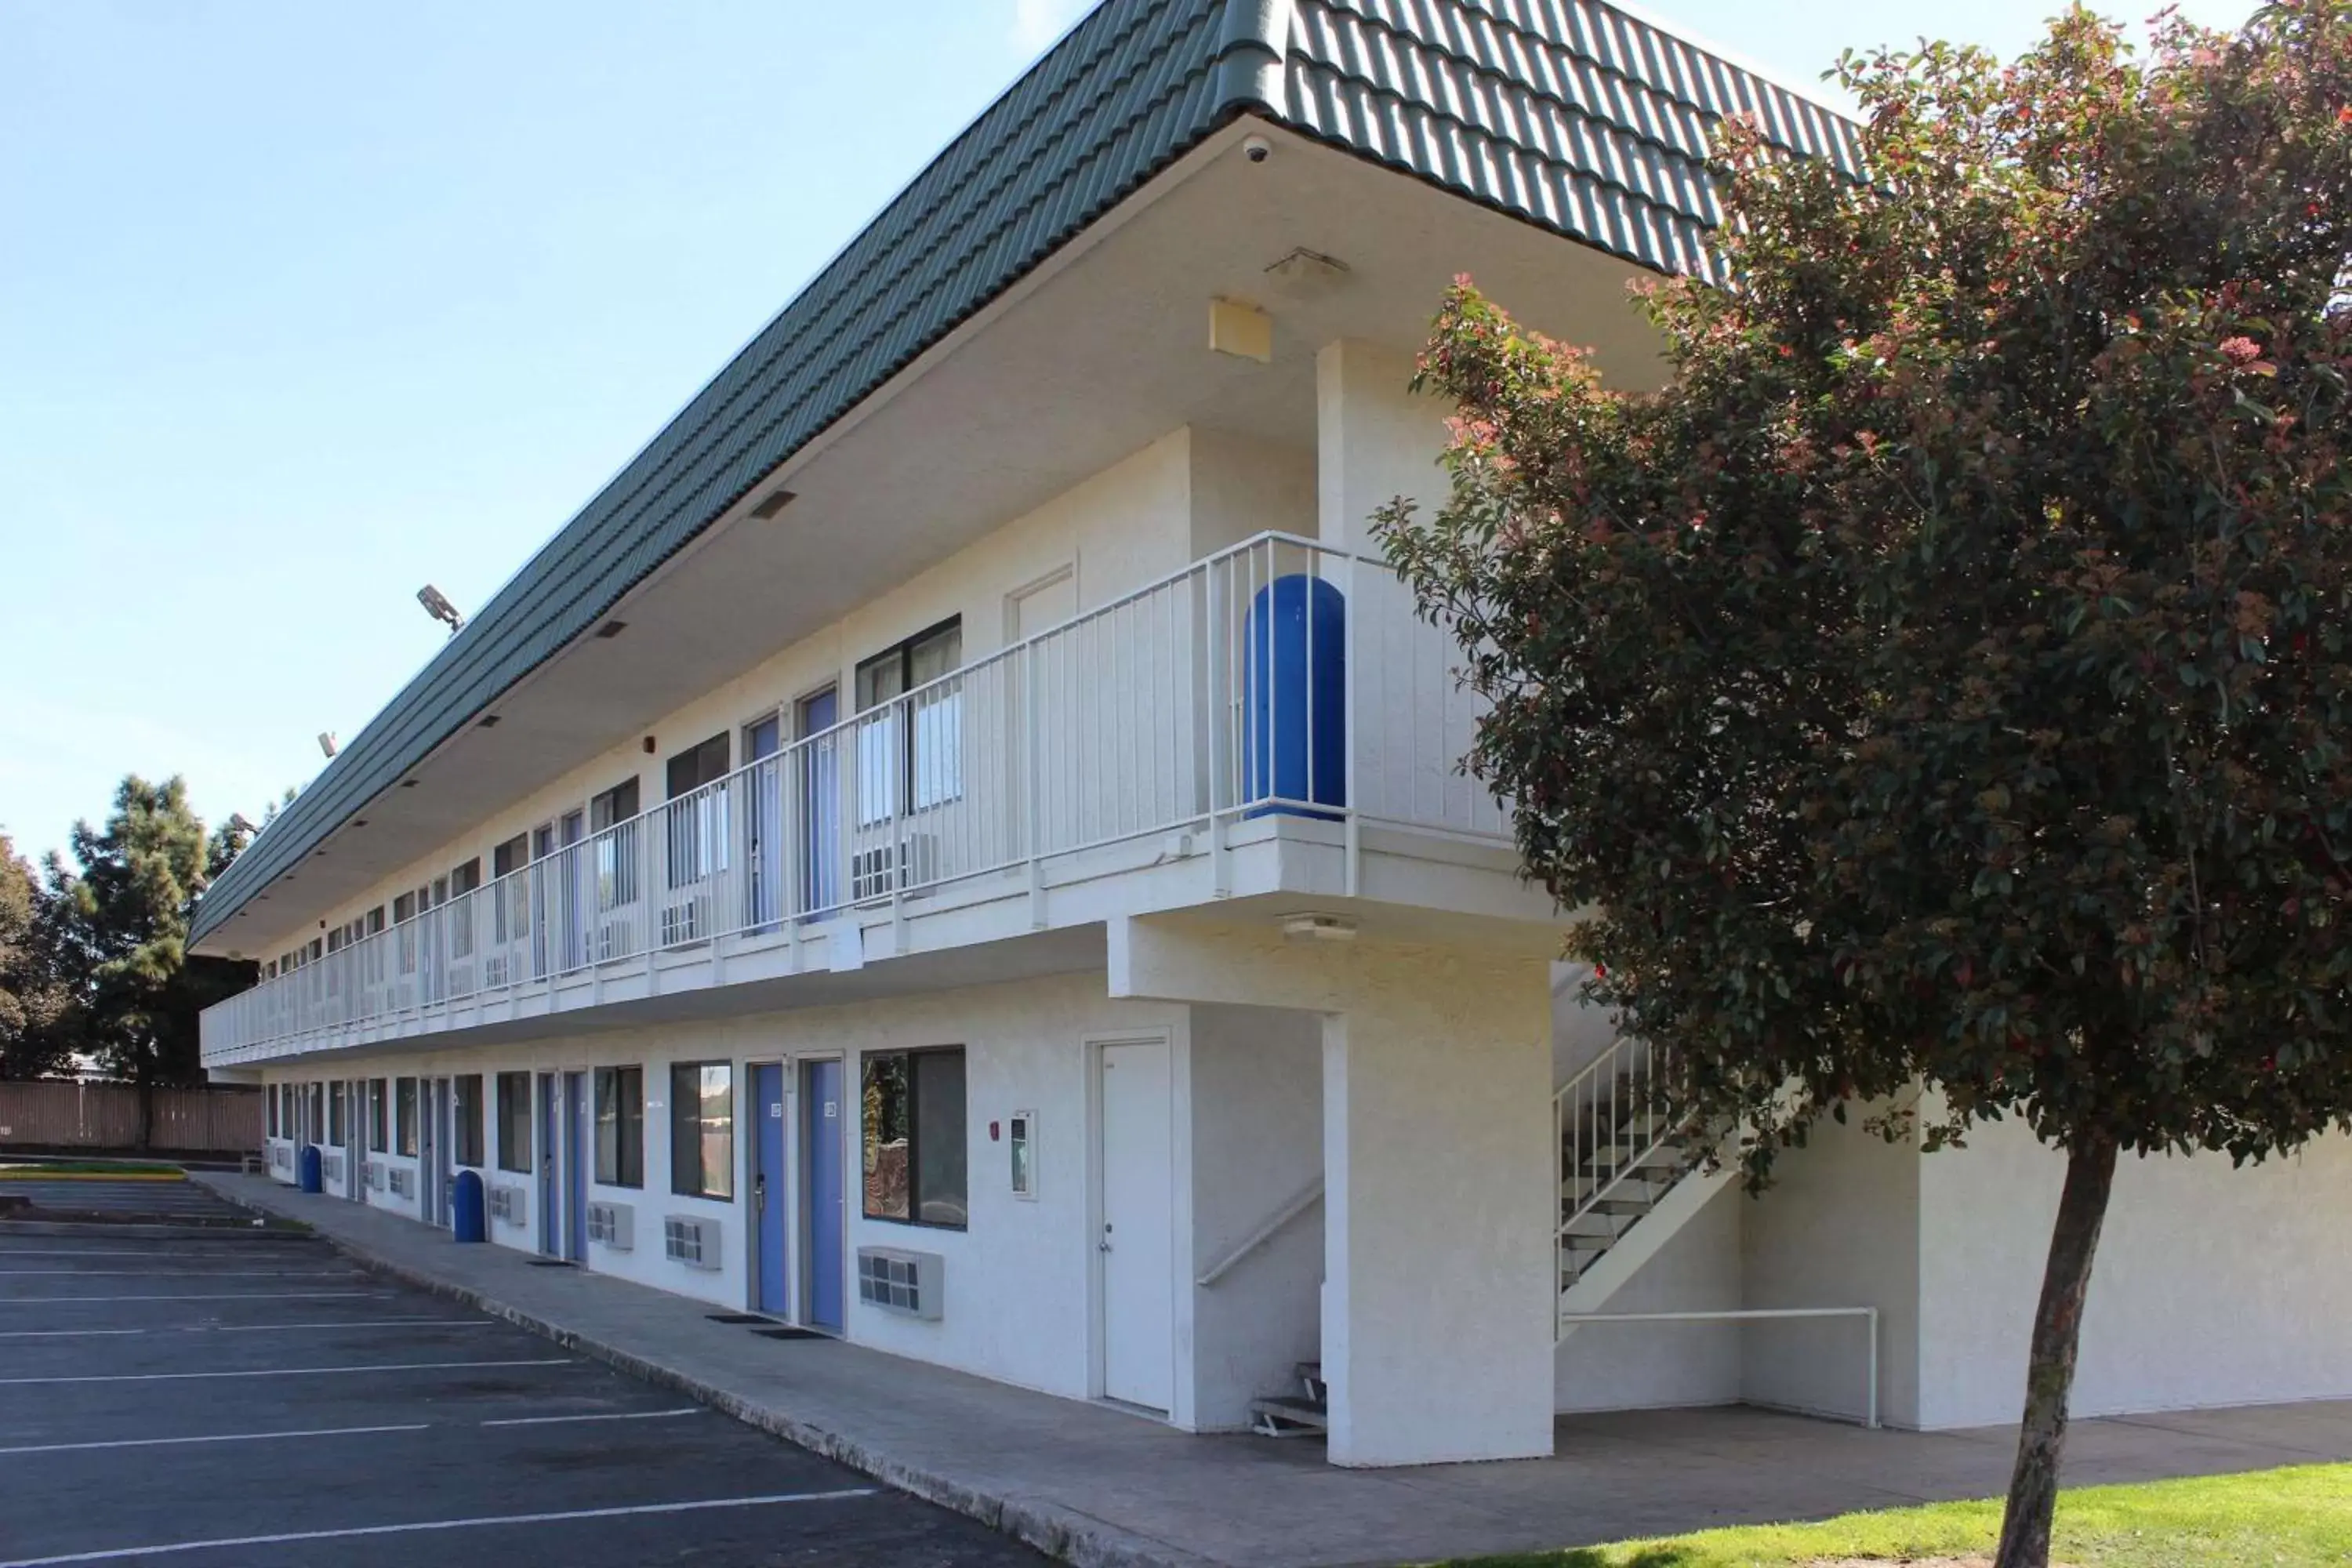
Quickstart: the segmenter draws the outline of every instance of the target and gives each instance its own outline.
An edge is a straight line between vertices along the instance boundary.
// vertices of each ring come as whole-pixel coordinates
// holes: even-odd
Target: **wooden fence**
[[[142,1091],[131,1084],[48,1080],[0,1080],[0,1148],[129,1150],[149,1148],[185,1152],[246,1152],[260,1150],[264,1137],[263,1097],[257,1088],[225,1086],[199,1089],[157,1089],[150,1096],[152,1121],[142,1131]]]

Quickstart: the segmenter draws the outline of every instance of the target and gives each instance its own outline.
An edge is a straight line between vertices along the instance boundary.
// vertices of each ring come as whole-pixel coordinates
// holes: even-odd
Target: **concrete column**
[[[1362,340],[1337,340],[1318,353],[1318,520],[1319,539],[1332,546],[1377,554],[1369,533],[1371,514],[1401,495],[1418,502],[1424,517],[1444,502],[1450,492],[1449,480],[1437,460],[1445,444],[1447,407],[1442,401],[1408,391],[1415,366],[1412,355]]]
[[[1476,992],[1421,974],[1324,1022],[1325,1282],[1322,1363],[1330,1398],[1329,1458],[1341,1466],[1380,1466],[1543,1456],[1552,1453],[1554,1319],[1551,1115],[1547,994],[1539,973],[1518,994]]]
[[[1338,1465],[1377,1466],[1546,1456],[1552,1452],[1557,1151],[1552,1141],[1549,966],[1542,957],[1486,944],[1446,947],[1360,939],[1343,942],[1286,941],[1271,921],[1243,922],[1124,916],[1108,923],[1108,978],[1110,995],[1294,1009],[1318,1017],[1322,1059],[1323,1260],[1320,1358],[1330,1397],[1329,1458]]]

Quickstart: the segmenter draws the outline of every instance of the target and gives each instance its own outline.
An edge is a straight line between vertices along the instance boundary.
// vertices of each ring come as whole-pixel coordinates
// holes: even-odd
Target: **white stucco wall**
[[[1190,1271],[1177,1285],[1192,1295],[1190,1362],[1193,1369],[1192,1425],[1201,1430],[1245,1427],[1252,1398],[1296,1390],[1295,1364],[1318,1354],[1324,1245],[1323,1205],[1311,1205],[1209,1287],[1193,1282],[1322,1174],[1321,1030],[1314,1014],[1273,1008],[1201,1004],[1192,1008],[1191,1051],[1192,1233]],[[1180,1368],[1189,1357],[1180,1345]]]
[[[740,765],[740,727],[835,682],[843,693],[845,719],[856,662],[953,616],[961,617],[965,664],[985,658],[1005,645],[1009,595],[1067,568],[1081,611],[1102,605],[1242,537],[1268,529],[1315,531],[1315,456],[1231,432],[1175,430],[924,570],[819,632],[801,639],[648,727],[656,749],[648,756],[635,738],[545,784],[431,852],[383,877],[366,893],[320,915],[243,939],[247,953],[266,962],[478,856],[487,863],[493,846],[583,807],[590,797],[635,775],[646,808],[661,801],[667,759],[722,732],[734,737],[730,763]],[[256,905],[254,923],[262,922],[268,905]]]
[[[931,1322],[864,1307],[856,1299],[854,1262],[845,1274],[848,1338],[870,1345],[1058,1394],[1088,1397],[1093,1376],[1088,1200],[1087,1040],[1164,1035],[1176,1054],[1186,1046],[1189,1011],[1180,1005],[1106,1000],[1100,974],[1065,976],[881,1001],[468,1050],[381,1053],[337,1061],[337,1075],[432,1078],[505,1071],[586,1071],[601,1066],[642,1066],[646,1077],[643,1189],[589,1184],[590,1199],[628,1203],[635,1209],[635,1247],[626,1253],[591,1244],[590,1268],[733,1309],[749,1302],[747,1208],[751,1062],[842,1055],[852,1121],[844,1133],[849,1251],[863,1244],[934,1252],[945,1258],[945,1315]],[[859,1055],[864,1051],[959,1044],[966,1047],[969,1229],[957,1231],[864,1218],[858,1167]],[[736,1199],[723,1202],[670,1193],[669,1067],[704,1060],[734,1066]],[[723,1233],[719,1270],[694,1269],[663,1256],[662,1216],[692,1214],[718,1218]],[[1036,1114],[1037,1198],[1012,1195],[1008,1145],[989,1136],[1017,1109]],[[538,1249],[536,1178],[496,1169],[495,1101],[488,1131],[493,1163],[483,1180],[526,1187],[527,1225],[490,1224],[493,1244]],[[372,1192],[371,1205],[415,1215],[415,1205]],[[310,1081],[312,1074],[295,1068],[269,1072],[268,1081]]]
[[[1573,1326],[1562,1340],[1555,1355],[1555,1403],[1560,1412],[1726,1405],[1744,1397],[1744,1331],[1737,1323],[1623,1323]],[[1733,1186],[1720,1189],[1601,1310],[1612,1313],[1715,1311],[1744,1307],[1740,1228],[1747,1202]]]
[[[1890,1145],[1863,1129],[1859,1114],[1847,1126],[1826,1121],[1813,1127],[1807,1147],[1783,1153],[1776,1166],[1776,1185],[1758,1201],[1732,1193],[1727,1201],[1739,1205],[1745,1305],[1749,1308],[1877,1307],[1881,1312],[1880,1394],[1882,1418],[1895,1425],[1916,1425],[1919,1406],[1920,1154],[1912,1143]],[[1857,1319],[1753,1324],[1744,1328],[1742,1399],[1762,1405],[1859,1417],[1866,1406],[1864,1327]]]
[[[1325,1256],[1320,1360],[1330,1394],[1328,1455],[1337,1465],[1396,1465],[1549,1454],[1552,1437],[1553,1195],[1546,1190],[1558,1156],[1552,1143],[1547,967],[1536,960],[1360,938],[1344,943],[1287,942],[1272,922],[1120,918],[1109,923],[1109,977],[1112,994],[1286,1007],[1320,1016]]]
[[[2337,1135],[2318,1141],[2297,1155],[2237,1170],[2221,1155],[2126,1157],[2119,1167],[2087,1301],[2072,1409],[2084,1415],[2352,1395],[2352,1140]],[[2063,1179],[2063,1161],[2013,1121],[1972,1130],[1966,1150],[1941,1152],[1920,1161],[1923,1245],[1922,1423],[1932,1427],[2016,1421],[2021,1403],[2031,1323]]]

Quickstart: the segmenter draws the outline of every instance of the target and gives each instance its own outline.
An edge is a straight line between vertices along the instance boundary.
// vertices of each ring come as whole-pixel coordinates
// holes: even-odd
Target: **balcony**
[[[1234,891],[1234,855],[1287,834],[1336,856],[1342,892],[1356,893],[1366,833],[1439,840],[1507,878],[1513,870],[1508,808],[1455,765],[1470,746],[1479,709],[1456,684],[1451,636],[1417,619],[1405,585],[1380,562],[1270,532],[917,689],[399,924],[209,1008],[203,1016],[203,1061],[215,1068],[611,1001],[694,960],[703,984],[862,963],[866,924],[891,930],[903,954],[908,920],[952,908],[1017,907],[1019,931],[1047,929],[1049,891],[1166,863],[1171,855],[1198,861],[1207,897]]]

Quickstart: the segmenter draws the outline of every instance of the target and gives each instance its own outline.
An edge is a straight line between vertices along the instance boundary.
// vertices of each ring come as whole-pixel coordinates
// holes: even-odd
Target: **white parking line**
[[[164,1373],[131,1374],[96,1374],[0,1378],[0,1386],[98,1384],[347,1374],[411,1371],[533,1367],[572,1364],[570,1357],[540,1359],[412,1363],[378,1363],[356,1366],[252,1369],[248,1370]]]
[[[164,1330],[156,1331],[217,1332],[266,1332],[354,1328],[382,1328],[409,1326],[429,1326],[447,1328],[487,1328],[496,1326],[491,1319],[397,1318],[386,1320],[371,1320],[339,1322],[325,1321],[242,1325],[189,1325],[174,1330]]]
[[[194,1445],[421,1431],[427,1429],[429,1424],[413,1424],[165,1437],[78,1442],[0,1447],[0,1456],[21,1455],[160,1446]]]
[[[60,1554],[0,1563],[0,1568],[59,1568],[63,1565],[212,1550],[397,1534],[740,1509],[859,1499],[877,1495],[877,1489],[858,1488],[825,1491],[766,1495],[680,1502],[460,1519],[195,1541]]]
[[[703,1413],[702,1406],[648,1412],[574,1415],[483,1420],[477,1425],[486,1427],[504,1427],[572,1423],[656,1419],[694,1415]]]
[[[256,1244],[241,1243],[210,1254],[194,1253],[182,1249],[118,1249],[18,1247],[0,1238],[0,1258],[45,1257],[169,1259],[194,1262],[208,1256],[239,1261],[253,1257]]]
[[[356,1269],[247,1270],[173,1269],[89,1269],[58,1268],[15,1269],[0,1268],[0,1278],[23,1277],[135,1278],[149,1279],[186,1278],[225,1279],[348,1278],[359,1277]]]
[[[267,1332],[422,1326],[450,1328],[483,1328],[494,1326],[489,1319],[399,1318],[387,1320],[251,1324],[201,1324],[145,1328],[58,1330],[47,1331],[0,1331],[0,1340],[74,1337],[109,1337],[217,1332]]]
[[[352,1291],[274,1292],[249,1292],[221,1294],[172,1294],[152,1295],[39,1297],[0,1297],[0,1308],[30,1305],[72,1303],[83,1304],[146,1301],[200,1301],[232,1300],[275,1301],[296,1300],[349,1299],[377,1299],[390,1293],[379,1290]]]

